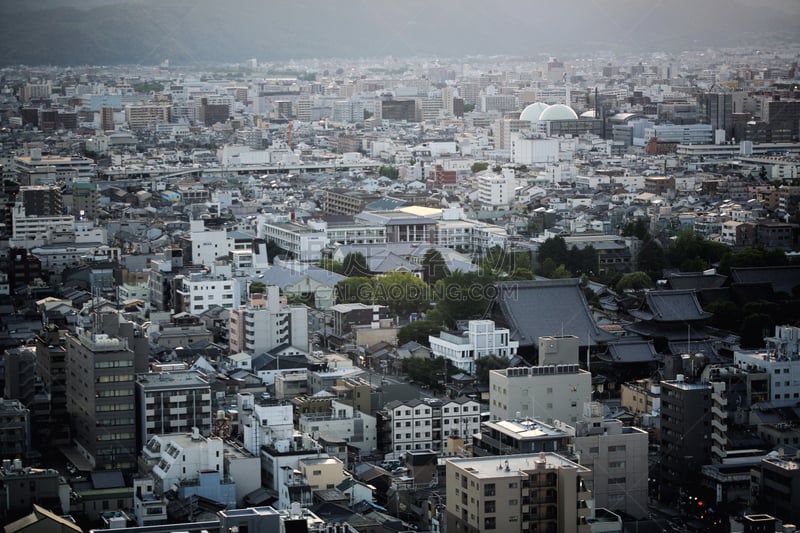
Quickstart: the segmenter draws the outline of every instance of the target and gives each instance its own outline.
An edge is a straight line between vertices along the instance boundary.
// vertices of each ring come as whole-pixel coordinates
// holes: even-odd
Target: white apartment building
[[[258,227],[258,237],[273,241],[281,248],[298,260],[305,262],[319,261],[322,257],[322,252],[328,243],[328,239],[324,231],[315,230],[310,227],[295,223],[273,223],[267,222]]]
[[[230,251],[234,249],[234,240],[229,238],[225,230],[206,230],[202,220],[191,220],[190,225],[189,239],[191,242],[191,252],[192,264],[197,265],[212,265],[217,257],[223,256],[227,256]]]
[[[20,203],[16,203],[12,210],[12,236],[9,240],[9,246],[31,248],[48,244],[61,240],[74,240],[75,217],[62,215],[52,216],[26,216],[25,207]]]
[[[797,350],[800,343],[800,328],[788,326],[776,326],[776,332],[774,336],[765,338],[767,349],[751,350],[734,350],[734,366],[746,371],[759,371],[766,372],[769,376],[769,403],[774,407],[794,407],[800,400],[800,355]]]
[[[94,260],[110,261],[117,260],[120,256],[120,248],[110,247],[96,242],[92,243],[84,243],[64,242],[44,245],[32,249],[30,253],[40,259],[43,270],[60,271],[65,268],[79,265],[82,259],[88,257]]]
[[[364,452],[370,452],[377,448],[376,417],[360,412],[349,405],[333,399],[331,406],[331,412],[326,414],[302,414],[299,420],[298,428],[301,432],[315,439],[326,435],[344,439],[350,445],[355,447]]]
[[[253,293],[248,305],[231,310],[229,317],[229,340],[231,353],[246,352],[253,355],[259,355],[278,347],[293,348],[299,353],[309,353],[308,316],[308,307],[304,305],[288,305],[285,297],[280,297],[278,286],[268,286],[266,294]]]
[[[504,169],[501,175],[492,174],[478,176],[478,200],[483,208],[506,207],[513,203],[515,196],[515,181],[512,169]]]
[[[460,335],[442,332],[439,337],[429,336],[432,357],[444,357],[462,371],[474,375],[475,371],[475,362],[478,358],[490,355],[502,356],[511,359],[517,352],[519,345],[517,341],[510,340],[510,331],[506,328],[496,328],[493,320],[469,320],[468,329]]]
[[[522,417],[536,418],[552,425],[557,420],[568,423],[575,423],[581,416],[583,403],[591,398],[591,372],[580,369],[578,364],[563,364],[558,365],[512,368],[490,371],[490,412],[492,419],[512,419]]]
[[[174,485],[180,485],[183,480],[195,478],[201,470],[215,470],[222,474],[224,456],[223,452],[224,444],[222,439],[218,437],[203,437],[196,427],[191,434],[175,434],[155,435],[149,439],[142,451],[142,456],[144,461],[154,465],[152,471],[157,480],[156,492],[162,493],[170,489]]]
[[[386,244],[386,230],[385,226],[377,224],[368,224],[361,222],[333,222],[322,220],[309,220],[307,224],[309,228],[319,231],[324,232],[326,241],[335,245],[358,244]]]
[[[235,300],[235,295],[239,294],[237,281],[228,276],[220,275],[211,275],[204,272],[194,272],[187,275],[177,275],[174,279],[175,301],[175,312],[185,312],[196,315],[205,311],[213,305],[218,305],[226,309],[233,309]]]
[[[386,431],[391,431],[391,454],[396,457],[409,450],[430,450],[441,452],[445,449],[448,437],[459,437],[469,442],[472,435],[480,431],[480,405],[478,401],[462,397],[450,400],[446,400],[427,398],[423,400],[413,399],[405,402],[393,401],[385,406],[388,427]]]
[[[240,431],[244,448],[250,452],[256,454],[261,446],[272,446],[278,448],[289,447],[295,433],[293,417],[293,408],[291,404],[268,405],[269,406],[255,405],[253,401],[248,405],[245,397],[242,411],[240,425]]]
[[[512,134],[511,143],[511,160],[513,164],[535,165],[539,165],[547,163],[557,163],[559,159],[560,144],[558,139],[534,138],[526,138],[522,137],[518,134]]]

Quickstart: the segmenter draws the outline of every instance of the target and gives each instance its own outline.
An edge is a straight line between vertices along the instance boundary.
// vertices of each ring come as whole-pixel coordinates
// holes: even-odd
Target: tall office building
[[[698,478],[701,466],[710,462],[711,456],[711,386],[707,383],[692,383],[685,380],[683,375],[678,375],[676,380],[661,381],[661,427],[660,500],[668,502],[674,502],[697,491]]]
[[[100,110],[100,129],[105,132],[106,131],[113,131],[115,128],[114,113],[114,109],[111,107],[102,107]]]
[[[725,136],[726,140],[731,140],[733,133],[733,96],[729,93],[711,93],[703,95],[703,106],[705,110],[705,116],[706,122],[712,125],[713,130],[725,129]]]
[[[478,458],[450,459],[446,461],[447,512],[446,533],[473,533],[491,531],[549,531],[561,533],[587,533],[591,531],[589,521],[592,515],[592,495],[585,480],[592,474],[590,470],[557,454],[541,452],[537,454],[482,457]]]
[[[80,331],[76,334],[68,334],[66,338],[67,394],[67,409],[71,418],[72,438],[79,452],[97,470],[112,469],[135,470],[137,465],[137,450],[135,412],[135,373],[146,371],[147,359],[147,341],[135,327],[116,313],[96,317],[95,332]]]

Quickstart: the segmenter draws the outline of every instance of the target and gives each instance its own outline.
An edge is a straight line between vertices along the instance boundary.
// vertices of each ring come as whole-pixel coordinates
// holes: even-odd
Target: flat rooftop
[[[449,459],[447,462],[467,471],[475,477],[491,479],[502,477],[519,477],[519,472],[533,470],[541,456],[540,454],[527,454],[523,455],[492,456],[477,458]],[[554,453],[545,453],[544,457],[547,467],[551,469],[565,467],[574,468],[581,472],[590,473],[589,469]]]

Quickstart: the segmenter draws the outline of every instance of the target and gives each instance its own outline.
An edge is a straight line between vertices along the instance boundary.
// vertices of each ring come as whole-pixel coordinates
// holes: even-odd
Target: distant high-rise
[[[733,133],[733,96],[729,93],[711,93],[703,95],[703,102],[705,110],[705,119],[710,124],[714,130],[725,129],[725,140],[731,140]]]
[[[135,412],[135,373],[146,371],[147,361],[146,352],[147,339],[136,333],[134,324],[122,322],[115,313],[98,318],[98,331],[68,334],[66,338],[66,366],[70,370],[67,375],[67,407],[71,420],[73,442],[84,457],[98,470],[112,469],[135,470],[137,462],[137,449]]]
[[[114,109],[111,107],[102,107],[100,111],[100,129],[104,131],[111,131],[115,129],[114,114]]]

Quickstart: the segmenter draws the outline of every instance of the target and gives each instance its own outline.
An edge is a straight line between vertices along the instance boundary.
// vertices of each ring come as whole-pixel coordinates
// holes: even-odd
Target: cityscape
[[[542,532],[555,533],[794,533],[800,521],[800,8],[791,0],[565,2],[531,6],[508,0],[496,5],[412,0],[408,4],[233,2],[229,8],[201,0],[43,0],[39,6],[0,1],[0,522],[5,532],[258,533]]]

